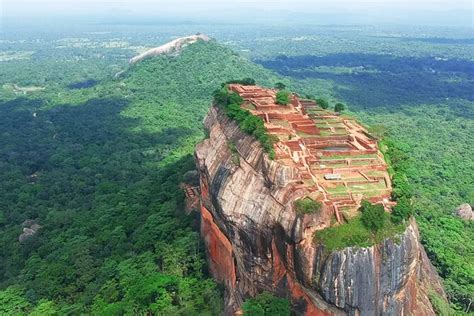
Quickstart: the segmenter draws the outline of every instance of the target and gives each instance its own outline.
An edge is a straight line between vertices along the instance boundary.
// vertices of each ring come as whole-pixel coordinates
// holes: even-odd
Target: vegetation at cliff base
[[[82,314],[109,315],[134,314],[176,315],[219,314],[223,306],[222,293],[208,274],[203,242],[200,238],[196,214],[184,215],[184,194],[179,186],[186,172],[194,169],[193,153],[195,145],[204,137],[202,121],[212,101],[212,93],[216,86],[235,77],[242,78],[252,76],[264,82],[276,81],[267,72],[213,42],[200,42],[187,48],[177,57],[162,56],[146,60],[134,66],[115,80],[102,77],[99,83],[68,86],[73,82],[84,82],[71,74],[93,73],[102,67],[92,59],[89,63],[68,63],[59,58],[54,62],[65,67],[43,68],[41,63],[20,67],[2,67],[1,80],[18,81],[25,85],[39,85],[44,78],[46,68],[56,80],[47,89],[19,96],[8,89],[0,89],[0,248],[0,315],[43,314],[77,315]],[[19,238],[26,220],[33,220],[41,226],[37,233],[20,243]]]
[[[245,301],[242,307],[245,316],[289,316],[291,311],[289,301],[286,299],[277,297],[268,292],[264,292],[252,298]]]
[[[0,156],[9,157],[1,166],[0,205],[5,222],[2,226],[1,253],[3,263],[0,268],[1,284],[7,289],[1,294],[4,300],[21,302],[28,313],[48,304],[55,307],[57,314],[78,314],[86,312],[105,314],[113,308],[117,313],[132,313],[165,312],[187,313],[202,309],[212,310],[219,309],[220,294],[214,282],[206,279],[207,268],[198,232],[192,229],[195,220],[183,213],[183,194],[179,187],[184,170],[191,170],[194,164],[191,155],[178,155],[188,134],[178,128],[152,133],[141,131],[140,121],[121,116],[128,103],[117,98],[91,99],[83,104],[58,104],[50,109],[40,107],[40,103],[22,98],[0,104],[0,113],[4,119],[0,125]],[[26,219],[33,219],[42,226],[38,232],[21,243],[17,240]]]

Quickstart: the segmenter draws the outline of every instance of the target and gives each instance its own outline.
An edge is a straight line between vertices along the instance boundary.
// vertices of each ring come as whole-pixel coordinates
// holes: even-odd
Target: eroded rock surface
[[[191,35],[193,36],[182,37],[174,40],[163,45],[149,50],[141,54],[130,59],[129,63],[134,64],[151,57],[164,54],[174,54],[178,53],[186,46],[194,43],[199,40],[208,41],[211,39],[209,37],[203,34]]]
[[[330,253],[313,242],[314,231],[330,226],[330,211],[309,215],[298,215],[293,209],[293,201],[307,194],[297,170],[270,160],[256,140],[240,131],[239,127],[216,107],[212,107],[205,121],[211,136],[196,147],[196,160],[200,175],[202,232],[208,251],[208,257],[214,277],[226,285],[226,313],[231,314],[240,309],[244,299],[265,290],[291,298],[294,309],[300,315],[435,315],[428,298],[428,292],[432,289],[444,296],[439,280],[428,260],[420,243],[416,224],[413,220],[403,234],[394,240],[385,240],[382,244],[367,248],[348,248]],[[229,144],[235,144],[239,158],[238,163],[230,149]]]

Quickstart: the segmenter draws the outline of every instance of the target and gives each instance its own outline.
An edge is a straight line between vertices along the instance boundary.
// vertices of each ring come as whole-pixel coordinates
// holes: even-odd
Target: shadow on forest
[[[406,37],[384,36],[370,36],[370,37],[382,39],[390,39],[399,40],[405,42],[420,42],[436,44],[459,45],[474,45],[474,38],[455,38],[433,37]]]
[[[100,81],[92,79],[90,79],[86,80],[77,82],[74,82],[68,85],[68,88],[71,89],[75,90],[76,89],[82,89],[94,87],[100,83]]]
[[[18,98],[7,102],[0,102],[0,209],[2,222],[0,222],[0,259],[6,263],[0,266],[0,287],[15,279],[24,268],[28,272],[22,281],[34,297],[76,297],[85,293],[83,298],[90,301],[105,280],[113,277],[107,267],[102,267],[103,262],[112,256],[116,260],[122,260],[129,255],[155,250],[157,243],[172,245],[184,238],[197,239],[190,230],[192,219],[183,215],[183,193],[179,186],[185,172],[194,168],[193,157],[189,155],[162,163],[163,159],[174,152],[193,131],[186,128],[169,128],[157,133],[137,132],[133,130],[141,124],[141,120],[122,116],[121,111],[129,105],[128,101],[116,98],[92,99],[85,103],[76,105],[62,104],[51,109],[41,110],[42,101]],[[34,218],[42,227],[38,234],[21,245],[18,241],[22,221]],[[88,290],[84,290],[84,284],[92,284]],[[36,260],[30,261],[31,256],[35,256]]]
[[[391,108],[406,104],[436,103],[444,101],[448,98],[456,98],[474,101],[474,62],[456,59],[442,60],[429,57],[399,57],[388,55],[341,53],[321,57],[308,55],[291,57],[280,56],[272,60],[261,60],[257,62],[265,67],[275,71],[280,74],[298,79],[326,79],[334,81],[338,87],[334,88],[337,96],[357,107],[362,108],[384,107]],[[328,67],[341,67],[339,68],[326,68]]]
[[[164,167],[158,164],[170,152],[182,145],[182,140],[194,132],[186,128],[168,128],[158,133],[144,133],[131,131],[140,124],[141,119],[127,118],[120,115],[121,111],[129,104],[126,100],[113,98],[92,99],[81,105],[60,105],[48,110],[40,110],[41,101],[19,98],[11,101],[0,103],[0,174],[0,181],[18,181],[21,175],[21,181],[38,183],[40,189],[27,199],[30,203],[25,203],[23,212],[9,212],[7,218],[9,222],[19,222],[27,218],[35,218],[45,214],[38,214],[38,210],[45,207],[69,209],[90,209],[97,194],[108,193],[126,190],[129,186],[154,176],[159,172],[169,172],[163,169],[180,169],[184,163],[192,169],[192,158]],[[14,210],[15,208],[0,202],[0,207]]]
[[[127,118],[120,115],[121,111],[128,106],[128,101],[116,98],[92,99],[83,104],[75,105],[63,104],[47,110],[41,110],[42,101],[23,98],[18,98],[11,101],[0,103],[0,133],[6,133],[0,142],[2,146],[0,158],[10,162],[15,160],[22,164],[29,166],[25,172],[34,173],[35,171],[49,169],[55,164],[50,158],[54,155],[68,154],[80,166],[80,160],[90,149],[94,150],[92,154],[104,157],[121,159],[113,156],[116,152],[121,152],[128,157],[136,155],[143,156],[140,148],[166,147],[170,150],[180,146],[182,138],[192,133],[192,129],[182,128],[167,128],[159,133],[142,133],[132,132],[132,129],[140,125],[140,119]],[[158,161],[164,158],[157,152],[153,159]]]

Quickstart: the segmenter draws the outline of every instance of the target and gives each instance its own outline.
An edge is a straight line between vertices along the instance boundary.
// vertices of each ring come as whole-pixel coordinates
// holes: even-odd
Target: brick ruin
[[[205,244],[211,275],[225,286],[225,315],[239,315],[246,299],[264,291],[269,291],[277,296],[291,298],[292,310],[299,315],[358,315],[401,314],[409,310],[418,315],[434,315],[428,296],[432,283],[441,288],[421,245],[416,225],[413,219],[396,243],[388,239],[374,247],[349,247],[332,251],[314,240],[315,232],[343,222],[356,214],[363,198],[383,205],[387,211],[395,204],[390,201],[391,183],[383,157],[374,138],[356,120],[323,109],[314,101],[302,99],[293,93],[287,106],[275,104],[277,90],[232,84],[227,88],[239,94],[245,100],[240,106],[261,118],[268,133],[274,138],[275,161],[270,161],[257,140],[238,128],[218,105],[214,104],[204,122],[210,137],[197,145],[195,154],[200,182],[199,187],[183,184],[189,206],[198,209],[201,215],[201,234]],[[307,196],[322,203],[322,211],[317,214],[301,215],[289,208],[294,201]],[[438,293],[445,298],[442,288]],[[234,159],[237,153],[239,160]]]
[[[181,183],[180,186],[183,191],[184,191],[185,195],[185,197],[186,213],[190,213],[190,212],[199,208],[200,204],[200,193],[199,186],[192,186],[186,183]]]
[[[381,203],[388,210],[395,203],[390,201],[391,187],[391,181],[387,171],[387,166],[379,150],[376,139],[371,136],[364,127],[352,119],[321,108],[315,101],[303,99],[292,93],[289,105],[282,105],[276,104],[276,96],[277,90],[264,88],[257,86],[247,86],[236,84],[230,84],[229,89],[242,97],[244,101],[241,107],[248,110],[254,115],[262,118],[268,133],[275,136],[278,140],[274,145],[276,162],[297,168],[300,173],[300,180],[297,186],[302,186],[310,192],[309,197],[321,202],[333,211],[338,222],[353,216],[359,207],[362,199],[368,200],[372,203]]]

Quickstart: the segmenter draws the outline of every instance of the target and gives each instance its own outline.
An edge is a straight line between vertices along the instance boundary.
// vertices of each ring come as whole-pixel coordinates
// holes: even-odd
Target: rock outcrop
[[[41,227],[35,220],[27,219],[29,220],[26,220],[22,223],[23,231],[20,235],[18,239],[19,239],[20,243],[24,243],[27,240],[37,234],[37,233]]]
[[[195,155],[200,176],[201,204],[201,231],[205,241],[211,270],[216,280],[224,283],[226,288],[226,314],[232,314],[239,310],[244,299],[265,290],[290,299],[296,314],[315,315],[435,315],[428,297],[428,291],[434,290],[444,297],[440,282],[420,243],[416,223],[412,221],[401,236],[367,248],[351,248],[330,252],[313,241],[315,231],[329,226],[331,220],[327,213],[304,215],[297,214],[293,208],[293,201],[305,195],[305,187],[300,185],[299,171],[269,159],[257,140],[246,134],[215,105],[210,111],[205,121],[210,137],[197,146]]]
[[[145,59],[159,55],[166,54],[174,54],[178,53],[185,47],[198,41],[199,40],[208,41],[211,39],[207,36],[202,34],[198,34],[189,36],[176,39],[163,45],[149,50],[141,54],[130,59],[129,63],[134,64],[139,62]]]
[[[474,220],[474,212],[470,204],[464,203],[465,204],[461,204],[458,208],[457,207],[454,213],[457,216],[465,220]]]

